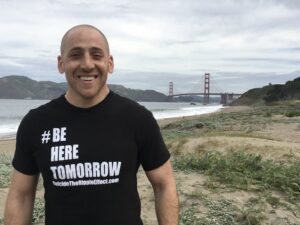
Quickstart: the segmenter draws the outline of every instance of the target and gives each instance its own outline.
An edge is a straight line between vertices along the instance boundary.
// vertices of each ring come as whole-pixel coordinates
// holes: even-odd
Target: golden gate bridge
[[[239,93],[230,93],[222,91],[210,92],[211,80],[211,78],[210,73],[205,73],[204,76],[204,83],[203,88],[204,86],[204,91],[200,92],[179,93],[174,94],[174,84],[171,80],[171,82],[169,82],[169,98],[172,98],[182,96],[203,96],[203,104],[209,104],[210,102],[210,96],[220,96],[220,104],[226,105],[227,104],[234,100],[234,98],[237,98],[241,96],[241,94]]]

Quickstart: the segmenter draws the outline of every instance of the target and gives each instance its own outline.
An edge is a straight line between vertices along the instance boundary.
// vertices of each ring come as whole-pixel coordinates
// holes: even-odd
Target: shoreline
[[[178,102],[174,103],[170,102],[136,102],[143,106],[150,111],[151,111],[156,120],[165,118],[169,118],[196,115],[198,114],[209,113],[216,111],[223,107],[221,104],[216,104],[214,103],[206,105],[199,104],[195,105],[192,105],[186,102]],[[15,138],[18,128],[23,118],[30,110],[36,108],[41,104],[36,104],[30,101],[20,105],[12,100],[13,101],[9,101],[9,105],[3,104],[1,108],[3,112],[1,113],[0,136],[0,140],[12,139]],[[6,109],[8,108],[15,112],[12,113]]]
[[[192,120],[194,119],[206,117],[215,114],[222,113],[237,112],[250,109],[252,108],[248,106],[225,106],[214,112],[202,114],[197,115],[185,116],[169,118],[158,119],[157,122],[158,124],[161,128],[171,123],[178,122],[186,120]]]
[[[226,106],[217,110],[217,111],[206,113],[196,115],[184,116],[180,116],[168,118],[164,118],[156,119],[157,122],[160,127],[162,127],[170,123],[176,122],[184,120],[190,120],[201,117],[206,116],[217,113],[224,112],[239,111],[251,108],[247,106]],[[11,133],[9,134],[3,134],[3,136],[0,136],[0,142],[4,141],[15,140],[16,138],[16,133]]]
[[[175,117],[171,118],[157,119],[157,122],[160,128],[161,128],[171,123],[173,123],[188,120],[192,120],[200,118],[207,117],[213,114],[216,114],[226,112],[234,112],[246,110],[251,108],[252,107],[244,106],[231,106],[227,107],[224,107],[215,112],[202,114],[198,115],[189,116]],[[12,153],[14,151],[15,147],[14,148],[16,139],[15,135],[8,135],[0,138],[0,154]]]

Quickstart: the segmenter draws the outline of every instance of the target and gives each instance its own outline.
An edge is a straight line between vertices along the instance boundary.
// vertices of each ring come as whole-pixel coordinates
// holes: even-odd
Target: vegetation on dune
[[[208,209],[206,213],[202,213],[202,215],[199,215],[198,211],[197,206],[192,206],[182,210],[180,216],[180,225],[234,225],[236,220],[235,218],[237,215],[236,216],[236,211],[237,209],[232,205],[231,201],[226,200],[222,199],[214,201],[205,196],[202,196],[201,199],[203,205]]]
[[[239,152],[231,152],[226,154],[222,154],[218,152],[212,152],[196,157],[195,154],[189,154],[175,158],[173,162],[174,168],[179,170],[204,172],[211,177],[212,181],[217,181],[229,185],[232,187],[248,190],[251,185],[256,185],[260,190],[271,189],[278,190],[284,193],[293,201],[300,201],[300,159],[295,160],[293,163],[289,164],[278,163],[271,160],[262,160],[261,156],[238,151]]]
[[[295,117],[300,116],[300,111],[289,111],[291,112],[287,112],[284,114],[288,117]]]
[[[0,154],[0,188],[7,188],[9,185],[11,169],[11,165],[12,157],[10,155],[4,154]]]
[[[32,221],[34,224],[42,222],[44,219],[44,200],[41,198],[37,198],[35,199],[33,215]]]
[[[264,129],[267,125],[280,122],[293,124],[298,120],[292,120],[292,118],[288,120],[283,120],[272,115],[276,115],[295,117],[300,111],[300,104],[294,104],[291,102],[287,105],[283,105],[279,103],[271,107],[267,106],[256,107],[246,110],[238,112],[222,113],[217,113],[206,116],[199,117],[195,119],[189,119],[165,125],[162,129],[162,133],[166,141],[168,141],[180,138],[217,135],[234,136],[245,136],[262,138],[259,136],[254,133]]]
[[[251,146],[236,143],[229,146],[224,146],[224,139],[216,139],[220,137],[247,137],[248,141],[252,138],[266,140],[280,140],[265,132],[268,127],[278,124],[293,126],[299,123],[298,112],[300,112],[300,101],[282,101],[272,105],[255,107],[248,110],[228,113],[224,112],[217,113],[192,119],[187,119],[163,126],[162,131],[168,147],[172,151],[174,168],[176,172],[183,171],[186,176],[198,174],[206,179],[197,189],[197,185],[192,188],[193,192],[187,192],[184,187],[180,191],[180,196],[185,196],[181,206],[180,225],[214,225],[218,224],[245,225],[275,224],[286,225],[299,225],[300,211],[300,159],[286,149],[285,159],[264,159],[260,154],[252,152],[276,152],[279,147],[273,146],[256,146],[254,142]],[[249,193],[249,197],[242,203],[223,199],[227,192],[233,194],[237,192]],[[192,148],[186,152],[186,148],[195,140],[199,140],[200,137],[200,142],[196,141]],[[289,214],[277,215],[277,209],[294,216],[286,216]],[[210,193],[214,193],[219,197],[211,197],[215,195]],[[209,193],[204,194],[202,190]]]
[[[201,204],[208,210],[204,213],[199,213],[199,209],[195,206],[191,206],[186,208],[181,211],[180,218],[180,225],[257,225],[262,224],[259,222],[263,217],[262,213],[258,210],[250,207],[246,207],[242,209],[238,209],[237,207],[233,205],[231,201],[223,199],[217,200],[212,200],[205,196],[201,198],[202,202]]]

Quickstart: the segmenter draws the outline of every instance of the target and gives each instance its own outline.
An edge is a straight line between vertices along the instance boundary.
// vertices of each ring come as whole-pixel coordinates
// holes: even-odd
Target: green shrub
[[[42,221],[40,220],[43,220],[44,216],[44,200],[40,198],[36,198],[35,200],[33,214],[32,222],[34,223],[38,223]]]
[[[290,117],[296,117],[300,116],[300,111],[289,111],[291,112],[287,112],[286,111],[285,116]]]
[[[180,218],[179,225],[198,225],[202,224],[204,225],[204,223],[200,223],[199,218],[197,218],[195,214],[197,213],[197,209],[193,207],[192,207],[190,208],[189,208],[185,210],[180,214]]]
[[[262,187],[271,188],[282,191],[287,194],[291,200],[300,200],[300,160],[295,160],[295,162],[288,164],[278,163],[271,160],[263,161],[261,155],[255,155],[243,152],[242,150],[237,152],[231,152],[226,155],[216,152],[208,153],[203,156],[199,156],[190,154],[182,157],[175,157],[173,163],[175,169],[186,171],[202,171],[209,175],[214,179],[220,182],[232,185],[232,186],[240,188],[246,188],[252,184],[260,185]]]
[[[209,162],[208,157],[210,157],[210,155],[208,154],[206,154],[202,157],[197,156],[193,154],[187,154],[187,155],[180,157],[175,157],[173,164],[174,168],[179,170],[186,171],[198,171],[207,170],[209,165]]]
[[[11,165],[12,157],[9,155],[4,154],[0,154],[0,188],[7,188],[9,186],[10,176],[11,171],[12,167]]]

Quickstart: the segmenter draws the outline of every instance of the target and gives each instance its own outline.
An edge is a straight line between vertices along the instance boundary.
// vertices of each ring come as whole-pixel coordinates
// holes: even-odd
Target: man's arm
[[[155,207],[159,225],[178,225],[179,209],[179,205],[177,193],[176,188],[176,184],[173,173],[172,167],[169,160],[164,164],[156,169],[146,172],[148,178],[153,187],[154,191],[155,199]]]
[[[10,187],[6,202],[4,217],[4,225],[28,225],[32,224],[32,215],[37,184],[38,180],[38,175],[32,176],[26,175],[16,170],[14,170],[12,174]]]

